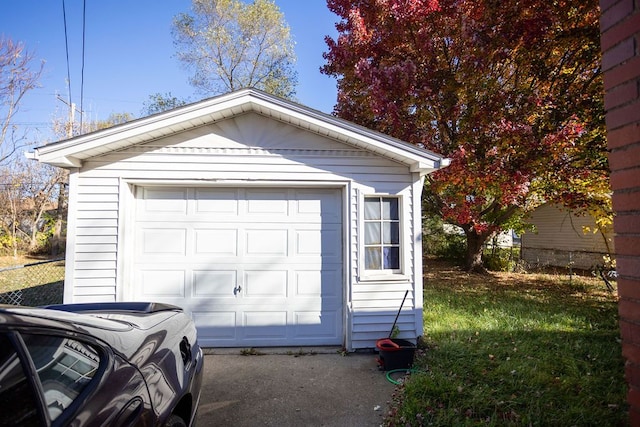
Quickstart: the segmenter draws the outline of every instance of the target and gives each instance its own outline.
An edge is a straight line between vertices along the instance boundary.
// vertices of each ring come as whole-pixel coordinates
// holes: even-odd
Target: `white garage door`
[[[149,300],[180,305],[192,314],[198,328],[201,345],[210,347],[328,345],[343,344],[343,321],[341,195],[339,189],[178,188],[139,187],[136,196],[134,279],[132,292],[136,300]]]

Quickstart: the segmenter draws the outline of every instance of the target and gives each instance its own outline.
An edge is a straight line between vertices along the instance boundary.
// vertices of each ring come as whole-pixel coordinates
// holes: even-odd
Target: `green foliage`
[[[423,250],[426,255],[431,255],[435,257],[460,263],[464,260],[466,249],[466,240],[464,235],[456,232],[452,229],[446,230],[441,218],[440,217],[431,215],[423,218]]]
[[[511,247],[507,248],[493,247],[484,251],[483,257],[483,262],[486,268],[491,271],[498,271],[505,272],[514,271],[519,258],[519,248]]]
[[[143,105],[142,114],[145,116],[171,110],[187,104],[188,100],[178,98],[174,96],[169,92],[163,94],[158,92],[149,96],[147,101]]]
[[[245,88],[256,88],[284,98],[293,98],[297,81],[297,74],[294,68],[295,60],[294,43],[290,33],[290,29],[276,4],[271,0],[255,0],[248,4],[238,0],[193,0],[191,13],[182,13],[174,18],[173,32],[178,58],[189,69],[194,72],[189,82],[205,95],[213,95]]]
[[[615,426],[628,424],[623,362],[619,341],[616,297],[606,294],[601,283],[592,279],[582,279],[579,287],[549,275],[525,275],[483,276],[469,275],[452,269],[435,274],[426,281],[425,291],[424,324],[427,350],[418,353],[414,366],[419,372],[412,375],[397,391],[385,424],[389,426],[481,426],[489,425],[512,426],[601,425]]]
[[[396,325],[394,325],[394,326],[391,333],[390,338],[398,338],[401,332],[398,326]]]
[[[1,232],[0,233],[0,255],[10,255],[13,247],[14,245],[14,241],[10,234],[7,233],[3,231]]]
[[[466,240],[464,235],[454,234],[445,235],[445,239],[442,246],[436,247],[435,255],[441,259],[454,261],[460,263],[464,260],[466,252]]]
[[[338,37],[326,40],[329,48],[322,71],[338,79],[338,102],[335,111],[339,116],[439,153],[451,159],[449,166],[428,176],[425,185],[425,195],[445,221],[460,226],[467,237],[466,267],[471,270],[480,269],[482,244],[496,232],[517,226],[514,220],[543,201],[555,201],[574,208],[606,205],[608,176],[604,128],[602,76],[600,70],[599,8],[596,0],[578,2],[529,0],[515,2],[438,0],[409,2],[352,0],[328,0],[329,8],[339,16]]]

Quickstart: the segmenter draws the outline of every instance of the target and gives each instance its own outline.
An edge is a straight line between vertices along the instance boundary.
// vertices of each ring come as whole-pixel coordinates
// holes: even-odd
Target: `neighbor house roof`
[[[253,89],[244,89],[201,101],[98,131],[38,147],[28,156],[41,162],[64,168],[78,168],[87,159],[138,144],[142,144],[174,134],[250,112],[254,112],[344,143],[348,145],[366,150],[408,165],[411,171],[425,174],[448,165],[450,160],[440,155],[355,124],[284,99]]]

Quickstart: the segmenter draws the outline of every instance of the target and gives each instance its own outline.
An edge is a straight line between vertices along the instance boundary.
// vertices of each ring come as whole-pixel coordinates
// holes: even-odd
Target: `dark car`
[[[65,425],[82,426],[181,426],[194,424],[201,389],[203,358],[193,321],[179,307],[154,303],[100,303],[62,305],[34,308],[0,305],[0,425],[23,426],[61,426]]]

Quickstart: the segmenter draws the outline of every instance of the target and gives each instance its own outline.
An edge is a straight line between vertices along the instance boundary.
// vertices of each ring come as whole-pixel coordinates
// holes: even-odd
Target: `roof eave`
[[[32,157],[42,162],[64,168],[77,168],[82,165],[83,159],[124,148],[128,146],[143,143],[194,127],[231,117],[250,111],[269,116],[326,136],[335,138],[347,144],[367,150],[400,162],[409,166],[411,171],[426,174],[449,165],[449,160],[435,153],[416,147],[405,142],[330,115],[254,89],[246,89],[185,106],[180,108],[139,119],[127,123],[36,148]]]

